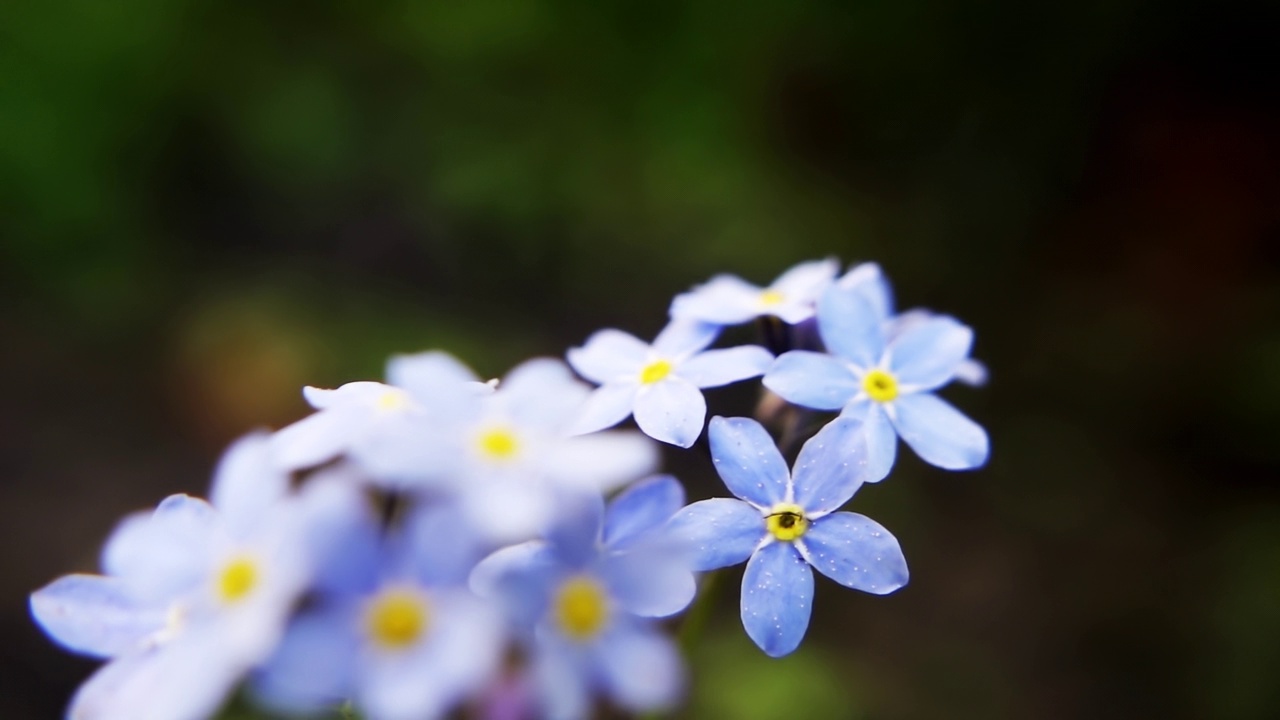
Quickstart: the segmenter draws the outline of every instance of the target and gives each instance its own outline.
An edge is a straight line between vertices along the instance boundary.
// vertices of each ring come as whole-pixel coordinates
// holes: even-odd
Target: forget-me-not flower
[[[781,275],[767,288],[758,287],[732,275],[719,275],[689,292],[676,295],[670,307],[670,317],[727,325],[739,324],[763,316],[774,316],[789,324],[799,323],[812,317],[816,300],[824,289],[832,282],[839,268],[838,262],[831,258],[798,264]]]
[[[794,652],[805,635],[813,602],[813,568],[844,586],[875,594],[887,594],[905,585],[909,575],[898,541],[878,523],[860,514],[836,511],[853,496],[866,477],[865,445],[860,422],[844,416],[833,420],[803,445],[792,476],[770,435],[752,419],[715,417],[708,430],[715,468],[735,498],[720,498],[696,502],[679,511],[667,525],[672,535],[686,544],[696,571],[711,570],[747,561],[740,600],[741,619],[748,636],[768,655],[778,657]]]
[[[479,545],[458,522],[455,509],[444,503],[417,508],[397,527],[385,530],[357,494],[358,490],[348,485],[345,501],[348,521],[329,523],[328,551],[319,566],[314,598],[290,626],[279,647],[253,685],[258,697],[276,708],[297,712],[314,712],[349,700],[369,720],[425,720],[441,717],[486,685],[495,675],[505,635],[499,611],[467,590],[466,578],[476,558],[467,551]]]
[[[967,357],[974,337],[971,329],[948,316],[937,315],[915,321],[890,338],[881,314],[857,291],[834,286],[821,297],[818,310],[819,332],[830,354],[794,350],[780,355],[763,379],[764,385],[790,403],[821,410],[841,410],[842,415],[861,419],[865,424],[869,451],[869,480],[883,478],[893,465],[899,436],[925,461],[942,468],[956,470],[977,468],[986,462],[990,448],[987,434],[982,428],[932,392],[953,380],[957,369]]]
[[[546,539],[504,548],[480,563],[472,574],[471,585],[480,596],[502,599],[517,624],[526,629],[536,694],[546,717],[563,720],[588,717],[593,694],[602,693],[624,709],[637,712],[671,707],[683,689],[683,669],[675,645],[657,629],[649,618],[670,616],[686,608],[695,593],[695,582],[683,556],[656,532],[683,500],[683,491],[673,478],[663,476],[643,482],[619,496],[604,514],[600,498],[568,508]]]
[[[32,616],[51,637],[70,649],[93,657],[113,658],[78,689],[67,714],[76,720],[199,720],[211,715],[243,675],[271,652],[281,635],[288,614],[309,576],[309,563],[300,539],[303,530],[300,500],[289,495],[287,477],[270,466],[265,436],[251,436],[230,447],[218,469],[211,492],[212,504],[186,495],[171,495],[151,513],[132,516],[122,521],[104,548],[102,562],[105,575],[68,575],[31,594]]]
[[[711,324],[677,319],[668,324],[650,345],[621,330],[607,329],[594,333],[582,347],[570,349],[567,355],[569,362],[580,375],[600,385],[590,396],[575,427],[580,434],[614,426],[633,413],[639,429],[654,439],[682,447],[690,447],[701,434],[707,405],[700,389],[720,386],[761,375],[772,361],[773,355],[759,346],[748,345],[724,349],[706,350],[719,334],[719,327]]]

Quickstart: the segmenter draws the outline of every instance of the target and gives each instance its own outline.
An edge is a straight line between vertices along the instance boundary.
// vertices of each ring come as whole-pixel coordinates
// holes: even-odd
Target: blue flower
[[[705,350],[717,337],[720,328],[708,323],[673,320],[650,345],[622,331],[611,329],[601,330],[592,335],[582,347],[569,350],[567,360],[580,375],[601,385],[590,396],[575,427],[577,433],[589,433],[615,425],[633,414],[640,429],[654,439],[682,447],[690,447],[701,434],[707,406],[700,389],[720,386],[761,375],[773,360],[772,354],[759,346],[741,346],[727,349]]]
[[[832,281],[839,267],[835,259],[826,259],[799,264],[782,274],[768,288],[760,288],[731,275],[719,275],[691,291],[675,297],[670,308],[671,317],[705,322],[721,325],[732,325],[746,322],[760,316],[775,316],[789,324],[799,323],[813,316],[816,299]]]
[[[853,496],[866,477],[864,440],[859,421],[841,417],[828,424],[802,447],[792,476],[769,434],[753,419],[715,417],[708,430],[714,465],[729,490],[740,499],[722,498],[696,502],[679,511],[667,525],[672,535],[685,544],[693,558],[693,570],[702,571],[748,562],[742,582],[741,617],[746,633],[768,655],[778,657],[794,652],[805,635],[812,608],[813,582],[811,567],[844,586],[875,594],[887,594],[907,584],[907,566],[896,538],[879,524],[860,514],[836,511]]]
[[[658,531],[683,501],[683,492],[673,478],[662,476],[636,485],[618,497],[605,515],[600,499],[567,508],[547,539],[508,547],[483,560],[472,574],[471,585],[481,596],[501,599],[527,638],[532,665],[531,673],[544,716],[560,720],[588,717],[593,693],[600,692],[628,711],[644,711],[671,707],[683,688],[683,669],[675,646],[647,618],[670,616],[686,608],[695,593],[694,579],[686,564]]]
[[[945,469],[972,469],[985,464],[989,453],[989,439],[982,428],[932,392],[951,381],[968,355],[974,337],[971,329],[948,316],[939,315],[919,318],[891,336],[882,315],[859,290],[834,286],[821,297],[818,309],[819,330],[829,354],[795,350],[779,356],[762,381],[764,385],[790,403],[821,410],[842,410],[842,414],[865,422],[869,455],[868,482],[886,477],[895,460],[897,436],[902,438],[926,462]]]
[[[320,569],[314,601],[297,617],[253,686],[259,699],[276,708],[294,712],[317,711],[349,699],[369,720],[415,720],[442,717],[494,678],[505,638],[500,612],[468,591],[465,580],[476,558],[470,551],[479,547],[450,505],[432,505],[413,512],[402,526],[386,531],[350,485],[344,503],[349,521],[330,523],[329,551]]]
[[[309,577],[309,563],[300,540],[304,529],[302,501],[288,494],[288,477],[270,467],[265,436],[250,436],[230,448],[217,471],[211,493],[213,504],[184,495],[169,496],[151,513],[132,516],[122,522],[104,548],[102,562],[106,575],[66,575],[32,594],[30,604],[34,619],[52,638],[73,651],[100,658],[113,658],[78,690],[67,715],[80,720],[135,718],[142,720],[196,719],[210,716],[244,674],[270,654],[281,635],[288,614]]]

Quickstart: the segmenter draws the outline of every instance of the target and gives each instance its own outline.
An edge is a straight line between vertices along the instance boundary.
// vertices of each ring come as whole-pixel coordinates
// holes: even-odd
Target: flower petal
[[[790,403],[820,410],[837,410],[843,408],[860,390],[860,382],[844,361],[834,356],[814,352],[797,350],[784,353],[776,359],[763,378],[763,385]]]
[[[579,648],[560,642],[542,639],[535,654],[532,670],[542,710],[541,716],[553,720],[578,720],[589,717],[591,709],[590,687],[593,669],[590,659],[579,652]]]
[[[602,384],[631,379],[638,374],[650,350],[648,345],[634,336],[616,329],[602,329],[591,335],[583,346],[570,349],[567,353],[568,362],[578,374],[598,384]]]
[[[599,573],[609,588],[609,592],[629,613],[644,617],[666,617],[683,611],[690,603],[696,593],[696,583],[692,571],[675,550],[668,544],[643,545],[633,550],[607,555],[600,564]]]
[[[945,401],[929,392],[902,396],[894,401],[893,423],[899,435],[926,462],[941,468],[955,470],[975,469],[986,462],[989,452],[989,441],[985,430]]]
[[[122,520],[104,546],[101,563],[106,574],[119,577],[127,582],[132,590],[147,598],[169,599],[201,582],[210,559],[211,542],[218,525],[215,510],[205,501],[185,495],[173,495],[163,500],[153,513],[137,513]]]
[[[414,354],[393,356],[388,362],[385,372],[388,384],[408,390],[416,395],[433,396],[441,386],[459,385],[479,382],[478,376],[462,362],[448,353],[441,351],[427,351]]]
[[[813,578],[809,565],[790,542],[772,542],[759,550],[751,557],[744,572],[740,605],[742,622],[749,637],[767,654],[773,657],[785,656],[796,649],[804,637],[812,610]]]
[[[271,509],[288,495],[290,480],[288,474],[274,467],[271,461],[270,436],[265,433],[253,433],[238,440],[224,453],[215,472],[210,492],[210,501],[235,534],[243,538],[259,523],[264,521]]]
[[[732,275],[719,275],[689,292],[678,295],[674,298],[670,308],[671,317],[694,319],[722,325],[731,325],[746,322],[758,316],[761,312],[759,300],[763,290]]]
[[[789,324],[795,324],[811,318],[815,311],[814,306],[817,299],[826,288],[830,285],[839,269],[839,263],[833,257],[822,260],[800,263],[785,272],[772,283],[768,290],[779,294],[783,298],[782,303],[770,309],[770,312]]]
[[[671,640],[655,632],[632,630],[618,633],[601,642],[599,650],[604,679],[610,696],[620,707],[633,712],[657,711],[672,707],[680,697],[684,685],[683,666],[675,645]]]
[[[738,564],[747,560],[766,535],[765,522],[760,510],[743,501],[729,498],[714,498],[693,503],[677,512],[667,524],[667,534],[689,554],[691,570],[701,572]]]
[[[855,290],[870,304],[877,316],[883,320],[888,319],[892,314],[894,305],[891,287],[878,264],[869,262],[853,267],[837,281],[842,288]]]
[[[955,374],[955,379],[960,382],[975,387],[981,387],[986,385],[989,373],[986,365],[977,359],[967,358],[958,365]]]
[[[608,492],[628,482],[652,472],[657,467],[660,458],[657,444],[650,438],[633,430],[595,433],[565,439],[552,447],[545,458],[543,468],[547,475],[558,484],[576,489]]]
[[[880,403],[865,401],[866,408],[862,417],[867,441],[868,460],[865,470],[866,474],[865,481],[871,483],[878,482],[888,476],[895,462],[898,434]]]
[[[273,655],[256,675],[252,686],[255,700],[277,711],[296,712],[315,712],[349,699],[353,693],[358,647],[356,635],[350,630],[357,626],[350,614],[352,608],[343,605],[338,607],[323,607],[302,613],[292,622]]]
[[[121,579],[94,575],[74,574],[61,577],[30,595],[30,608],[33,618],[50,637],[71,651],[97,657],[113,657],[139,648],[144,639],[165,627],[168,607],[164,604],[146,603],[131,594]]]
[[[868,455],[866,434],[862,423],[852,418],[841,416],[826,425],[803,445],[796,462],[793,476],[794,500],[807,514],[826,513],[835,510],[848,501],[867,476]]]
[[[354,408],[335,408],[318,411],[277,431],[271,438],[270,447],[274,463],[280,469],[286,471],[302,470],[320,465],[346,451],[360,424],[363,413],[353,412]]]
[[[736,496],[761,508],[767,508],[786,499],[790,475],[785,463],[772,438],[757,421],[747,418],[725,418],[717,416],[711,420],[708,432],[712,457],[717,471],[729,490]]]
[[[694,356],[678,367],[677,374],[700,388],[718,387],[762,375],[769,367],[773,361],[773,355],[762,347],[750,345],[707,351]]]
[[[701,434],[706,412],[706,403],[701,391],[691,383],[678,377],[670,377],[664,380],[642,387],[636,396],[634,413],[636,422],[642,431],[654,439],[684,448],[691,447]]]
[[[685,493],[683,487],[676,478],[670,475],[658,475],[635,483],[614,498],[607,508],[604,524],[603,543],[611,549],[619,549],[631,540],[659,529],[685,504]]]
[[[881,525],[863,515],[847,512],[839,512],[817,519],[799,541],[805,550],[806,559],[824,575],[847,587],[883,596],[907,584],[908,574],[906,562],[896,538]]]
[[[653,352],[662,357],[680,359],[690,356],[708,347],[718,336],[721,329],[719,325],[702,321],[676,318],[670,321],[654,340],[652,346]]]
[[[491,399],[500,403],[518,425],[544,428],[551,432],[558,432],[576,417],[592,389],[576,379],[567,365],[558,359],[536,358],[521,363],[504,377]]]
[[[834,284],[820,298],[818,306],[819,330],[825,345],[830,352],[852,362],[859,367],[866,368],[876,365],[883,354],[885,343],[883,323],[873,307],[857,292],[843,289]]]
[[[579,410],[578,418],[569,426],[569,433],[575,435],[593,433],[616,425],[632,414],[639,385],[632,383],[603,384],[593,391]]]
[[[973,340],[973,332],[970,328],[947,316],[933,316],[925,320],[914,323],[899,335],[889,344],[890,364],[904,390],[908,387],[915,391],[935,389],[951,380],[961,362],[968,356]]]

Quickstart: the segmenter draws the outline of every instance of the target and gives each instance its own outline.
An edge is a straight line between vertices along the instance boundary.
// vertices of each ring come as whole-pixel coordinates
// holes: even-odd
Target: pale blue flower
[[[813,603],[813,568],[842,585],[874,594],[887,594],[907,584],[907,567],[897,540],[878,523],[860,514],[837,511],[866,479],[866,447],[860,422],[843,416],[828,424],[802,447],[792,476],[769,434],[753,419],[715,417],[708,430],[714,466],[730,491],[740,499],[722,498],[696,502],[677,513],[667,525],[672,536],[685,544],[693,559],[693,570],[704,571],[747,562],[742,584],[741,617],[746,633],[768,655],[778,657],[794,652],[805,635]]]
[[[869,449],[869,482],[887,476],[896,456],[896,438],[901,437],[923,460],[941,468],[957,470],[977,468],[987,461],[990,440],[982,428],[932,392],[954,379],[957,369],[968,356],[973,338],[972,330],[949,316],[934,315],[914,321],[891,337],[881,314],[859,290],[834,286],[823,295],[818,308],[819,331],[829,354],[795,350],[779,356],[762,381],[765,386],[791,403],[820,410],[838,410],[865,423]]]
[[[647,618],[671,616],[687,607],[697,589],[685,560],[658,531],[683,500],[683,491],[672,477],[660,477],[641,483],[619,496],[605,514],[599,499],[567,508],[546,541],[536,541],[506,548],[488,557],[472,572],[471,585],[479,595],[501,599],[527,638],[532,663],[531,674],[544,716],[557,720],[571,720],[589,716],[592,695],[602,693],[621,708],[636,712],[669,708],[678,699],[684,684],[682,664],[674,644]]]
[[[761,375],[772,361],[772,354],[763,348],[750,345],[725,349],[705,350],[719,334],[718,326],[700,322],[672,320],[650,345],[625,332],[612,329],[601,330],[592,335],[582,347],[569,350],[568,361],[581,376],[601,385],[590,396],[575,426],[576,433],[588,433],[613,426],[634,414],[637,425],[644,433],[657,440],[682,447],[690,447],[701,434],[707,405],[700,389],[720,386]]]
[[[675,297],[670,308],[670,317],[725,325],[739,324],[763,316],[774,316],[789,324],[795,324],[813,317],[815,301],[825,288],[830,285],[839,269],[838,262],[834,258],[798,264],[784,273],[766,288],[757,287],[733,275],[719,275],[691,291]]]
[[[105,546],[101,563],[106,575],[68,575],[31,594],[32,616],[49,635],[68,649],[95,657],[115,658],[91,677],[76,693],[67,715],[78,720],[197,720],[211,715],[243,675],[273,650],[292,606],[309,577],[309,564],[301,542],[305,517],[300,500],[288,495],[288,478],[270,466],[265,436],[251,436],[235,444],[223,458],[210,493],[214,504],[184,495],[170,496],[151,513],[132,516],[122,521]]]
[[[290,626],[280,646],[253,683],[256,696],[273,708],[296,712],[314,712],[351,700],[362,716],[374,720],[426,720],[443,716],[494,679],[506,635],[499,611],[474,595],[464,586],[479,544],[450,505],[431,505],[415,511],[398,528],[385,529],[350,487],[346,523],[329,523],[330,536],[312,601]]]

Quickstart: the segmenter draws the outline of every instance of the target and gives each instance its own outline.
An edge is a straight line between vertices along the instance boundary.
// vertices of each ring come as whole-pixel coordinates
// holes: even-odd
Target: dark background
[[[884,599],[821,583],[809,639],[793,658],[773,663],[749,647],[738,626],[733,573],[696,661],[692,717],[1009,718],[1263,718],[1280,716],[1280,82],[1280,16],[1274,3],[1138,1],[915,0],[579,3],[553,0],[230,2],[211,0],[11,0],[0,4],[0,520],[0,718],[54,718],[92,664],[60,652],[28,620],[24,595],[63,572],[95,569],[97,549],[119,517],[177,491],[202,493],[220,449],[253,426],[280,426],[304,414],[299,387],[379,377],[387,354],[442,346],[492,377],[529,355],[558,355],[604,325],[650,337],[663,323],[670,296],[721,271],[764,283],[796,261],[826,256],[881,262],[905,307],[924,305],[969,321],[993,379],[986,389],[952,388],[946,395],[990,430],[993,459],[981,472],[949,475],[904,452],[892,478],[853,501],[897,534],[913,568],[910,586]],[[694,499],[717,493],[709,463],[672,458]]]

